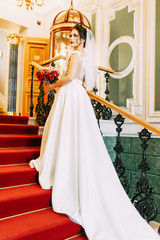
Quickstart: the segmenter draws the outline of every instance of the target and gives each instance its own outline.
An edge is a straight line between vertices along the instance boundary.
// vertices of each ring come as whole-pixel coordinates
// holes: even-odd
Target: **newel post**
[[[30,117],[33,117],[33,111],[34,107],[33,100],[33,85],[34,71],[34,66],[32,66],[31,79],[31,84],[30,97],[31,97],[30,102]]]

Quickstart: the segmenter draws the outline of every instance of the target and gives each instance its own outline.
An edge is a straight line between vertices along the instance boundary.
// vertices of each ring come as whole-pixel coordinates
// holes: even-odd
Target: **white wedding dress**
[[[59,89],[44,128],[40,156],[39,158],[30,162],[30,167],[35,167],[39,173],[39,180],[40,184],[43,189],[49,189],[53,187],[52,194],[52,202],[53,210],[57,212],[66,214],[74,221],[80,224],[84,228],[89,240],[160,240],[159,236],[139,214],[128,198],[120,182],[105,146],[104,142],[99,130],[98,126],[90,100],[82,84],[82,80],[85,73],[85,68],[87,64],[84,58],[79,51],[74,51],[80,58],[82,63],[76,79],[73,80]]]

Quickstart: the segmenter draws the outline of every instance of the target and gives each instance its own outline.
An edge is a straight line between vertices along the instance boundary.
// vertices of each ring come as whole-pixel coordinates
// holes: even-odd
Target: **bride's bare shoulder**
[[[81,60],[80,56],[79,52],[80,53],[79,51],[73,51],[69,57],[68,60],[69,64],[71,61],[77,61]]]

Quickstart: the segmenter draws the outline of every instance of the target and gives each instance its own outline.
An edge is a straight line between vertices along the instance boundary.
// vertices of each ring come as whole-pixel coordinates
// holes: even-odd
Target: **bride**
[[[30,162],[30,167],[35,167],[39,174],[39,180],[40,184],[43,189],[49,189],[53,187],[52,194],[52,202],[53,210],[59,213],[65,213],[75,222],[81,225],[84,229],[89,240],[160,240],[158,235],[140,215],[130,201],[123,188],[120,182],[106,148],[100,133],[90,100],[82,84],[85,75],[85,88],[90,89],[95,83],[97,76],[94,65],[94,60],[92,48],[93,36],[91,31],[82,27],[81,25],[76,25],[71,32],[70,37],[70,43],[73,51],[68,61],[68,69],[66,75],[57,82],[47,87],[49,91],[54,89],[59,88],[44,129],[41,148],[40,157]]]

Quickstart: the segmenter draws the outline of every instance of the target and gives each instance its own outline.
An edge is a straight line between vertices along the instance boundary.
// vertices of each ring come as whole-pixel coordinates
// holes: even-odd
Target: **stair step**
[[[8,217],[12,215],[17,215],[26,212],[28,212],[44,208],[47,208],[51,206],[51,190],[44,190],[37,184],[33,185],[30,185],[19,187],[14,188],[0,189],[0,218],[4,218]]]
[[[39,127],[37,126],[28,125],[16,124],[4,124],[0,123],[0,134],[20,134],[37,135],[38,133]]]
[[[16,124],[27,124],[29,119],[29,117],[25,116],[18,116],[4,115],[0,115],[0,123],[2,123],[9,124],[7,123],[11,124],[9,123]]]
[[[85,234],[83,235],[81,235],[74,238],[71,239],[73,240],[89,240]]]
[[[40,152],[40,148],[18,148],[14,149],[0,149],[0,165],[14,164],[27,163],[32,159],[37,159],[39,156]]]
[[[42,136],[35,136],[19,135],[5,135],[1,134],[0,137],[0,148],[4,148],[19,147],[39,147],[41,143],[41,140]]]
[[[41,239],[50,240],[61,240],[68,239],[83,240],[88,239],[78,235],[83,232],[81,226],[74,223],[66,215],[55,213],[51,208],[51,190],[44,190],[37,184],[38,180],[38,174],[36,170],[29,167],[28,162],[32,159],[36,159],[40,153],[41,136],[38,136],[38,126],[29,126],[27,125],[29,118],[27,117],[4,115],[0,115],[0,240],[43,240]]]
[[[84,233],[80,234],[78,236],[74,236],[70,238],[65,239],[68,240],[89,240],[86,235],[87,234]]]
[[[38,175],[36,170],[34,168],[30,168],[29,165],[17,165],[13,166],[8,166],[0,167],[0,188],[1,188],[18,185],[22,185],[26,184],[35,183],[38,181],[37,178]]]
[[[81,226],[76,224],[70,220],[67,216],[63,214],[59,214],[55,213],[52,209],[46,209],[48,210],[44,210],[37,212],[28,214],[12,218],[0,221],[0,239],[3,240],[32,240],[30,239],[41,240],[43,239],[48,240],[63,240],[78,234],[81,232]]]

